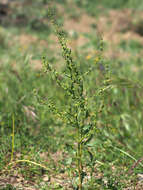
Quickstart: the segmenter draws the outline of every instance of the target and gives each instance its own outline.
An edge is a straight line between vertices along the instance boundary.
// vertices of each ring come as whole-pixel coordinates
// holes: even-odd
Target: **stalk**
[[[79,183],[78,187],[79,185],[79,190],[82,190],[82,171],[83,173],[82,169],[83,171],[82,160],[82,145],[80,141],[80,140],[82,133],[81,135],[80,131],[78,126],[78,137],[77,152],[77,164],[79,179]]]

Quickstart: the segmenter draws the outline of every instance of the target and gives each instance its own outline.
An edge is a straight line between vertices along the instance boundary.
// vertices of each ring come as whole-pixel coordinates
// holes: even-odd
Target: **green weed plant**
[[[53,67],[49,62],[47,57],[43,55],[43,72],[49,74],[50,72],[53,79],[59,86],[59,87],[63,89],[65,94],[65,98],[67,99],[67,104],[62,110],[58,108],[50,96],[47,100],[42,100],[42,103],[47,105],[52,113],[62,120],[64,124],[68,127],[69,126],[74,128],[75,133],[73,141],[73,145],[71,146],[75,151],[75,159],[77,163],[76,166],[76,172],[79,179],[78,185],[78,189],[81,190],[83,189],[83,179],[86,174],[84,170],[83,156],[83,152],[87,150],[87,144],[92,138],[94,134],[97,130],[96,119],[98,112],[102,112],[102,107],[101,105],[99,111],[96,106],[96,95],[103,99],[103,93],[107,88],[108,90],[109,80],[108,64],[104,66],[106,71],[104,75],[103,87],[98,89],[96,93],[92,97],[88,97],[87,90],[84,85],[84,81],[86,80],[86,76],[93,70],[92,66],[87,72],[83,73],[80,70],[79,66],[73,58],[71,50],[67,45],[67,42],[63,31],[53,18],[51,20],[55,28],[56,34],[60,43],[63,57],[66,63],[65,67],[63,72],[59,73]],[[96,60],[101,63],[102,61],[103,42],[101,39],[100,48],[101,53]],[[90,99],[92,99],[92,110],[89,106]],[[90,157],[92,157],[92,153],[90,151]]]
[[[140,164],[136,166],[143,166],[136,158],[140,157],[142,153],[142,146],[141,142],[142,136],[142,86],[141,82],[136,81],[136,76],[130,70],[132,64],[141,65],[141,61],[130,60],[121,64],[117,68],[114,63],[110,62],[115,73],[111,73],[108,62],[103,58],[103,41],[96,42],[100,44],[99,52],[92,66],[93,60],[80,60],[80,58],[75,61],[74,55],[68,47],[66,38],[64,33],[51,14],[51,20],[55,28],[58,39],[61,46],[62,54],[65,60],[65,65],[59,72],[53,64],[52,66],[53,61],[47,56],[43,56],[43,70],[45,74],[41,77],[37,77],[38,72],[32,70],[23,63],[24,57],[20,57],[19,53],[15,52],[16,56],[13,59],[22,60],[20,70],[15,70],[9,66],[1,67],[2,72],[0,76],[1,86],[1,137],[2,141],[1,162],[1,168],[4,164],[3,161],[5,156],[10,148],[8,143],[4,143],[4,137],[6,137],[6,142],[9,142],[9,129],[12,125],[12,130],[11,163],[7,166],[17,163],[21,163],[25,162],[29,164],[28,173],[31,170],[35,171],[31,165],[41,167],[50,173],[51,169],[39,163],[30,160],[32,152],[28,152],[27,147],[35,146],[37,151],[39,145],[41,151],[47,151],[47,145],[54,151],[56,151],[58,146],[55,148],[55,144],[50,142],[53,133],[55,124],[60,120],[60,124],[68,128],[61,130],[64,134],[60,134],[64,139],[65,145],[69,153],[68,165],[71,172],[74,170],[75,184],[76,189],[95,189],[95,185],[100,189],[122,189],[117,183],[120,179],[119,174],[115,178],[112,174],[111,166],[115,164],[122,166],[131,166],[130,160]],[[40,103],[44,104],[46,109],[41,106],[37,112],[38,114],[36,122],[24,119],[26,118],[23,109],[23,105],[28,107],[30,105],[38,109],[37,100],[33,95],[32,90],[36,88],[40,97],[45,97],[48,93],[49,97],[41,100]],[[90,176],[86,169],[87,165],[91,167],[94,179],[95,169],[98,173],[95,162],[100,164],[100,172],[105,176],[93,181],[89,178],[88,184],[85,184],[86,177]],[[125,49],[134,51],[140,49],[140,45],[132,41],[129,46],[124,43],[120,45]],[[16,161],[15,154],[20,148],[20,143],[23,150],[26,150],[26,153],[20,152],[23,154],[29,154],[29,160],[22,157]],[[38,125],[40,126],[40,131],[36,137],[33,133]],[[68,134],[72,139],[71,145],[68,140]],[[7,93],[9,96],[5,97],[5,89],[9,89]],[[4,55],[12,56],[6,50]],[[47,112],[47,108],[52,112],[52,116]],[[107,177],[107,184],[104,183],[104,177]],[[96,69],[99,65],[100,75]],[[33,158],[36,159],[35,149]],[[70,136],[71,129],[74,134]],[[58,87],[54,87],[56,81]],[[131,173],[135,169],[132,166]],[[142,82],[142,75],[139,76]],[[24,171],[27,175],[25,166]],[[93,37],[89,40],[93,41]],[[53,121],[56,117],[57,121]],[[28,134],[32,130],[31,135]],[[42,147],[46,146],[46,150]],[[132,80],[127,79],[126,76]],[[72,150],[72,157],[70,154]],[[101,162],[97,161],[98,158]],[[56,89],[58,92],[56,95]]]

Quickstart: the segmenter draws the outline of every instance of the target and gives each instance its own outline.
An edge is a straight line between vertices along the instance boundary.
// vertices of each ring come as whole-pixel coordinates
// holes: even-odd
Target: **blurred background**
[[[58,24],[62,26],[68,41],[68,46],[72,48],[74,58],[79,64],[82,71],[87,71],[90,66],[95,67],[95,72],[88,76],[85,85],[90,93],[94,93],[96,86],[102,82],[104,75],[104,66],[96,61],[96,59],[100,53],[100,39],[102,35],[104,43],[103,53],[104,59],[109,65],[112,75],[129,79],[134,83],[137,81],[143,83],[143,0],[55,0],[51,1],[45,0],[0,0],[0,142],[1,146],[0,155],[0,169],[3,169],[5,165],[9,162],[11,151],[11,135],[13,119],[13,115],[15,119],[15,158],[20,159],[28,158],[37,161],[42,159],[58,170],[52,176],[59,175],[59,168],[63,168],[68,166],[72,168],[72,160],[68,160],[66,149],[66,144],[71,143],[74,131],[71,127],[67,129],[61,121],[50,114],[47,108],[40,105],[34,94],[35,90],[39,97],[45,98],[52,97],[57,106],[64,108],[67,103],[63,92],[50,77],[42,74],[42,56],[46,55],[51,63],[56,66],[56,69],[61,70],[65,64],[61,54],[62,54],[55,32],[48,18],[48,14],[49,2],[54,11]],[[120,89],[116,88],[109,93],[105,108],[98,119],[98,125],[101,129],[101,133],[97,135],[93,141],[94,148],[92,150],[99,161],[115,164],[122,170],[131,166],[134,162],[124,155],[124,160],[116,148],[113,152],[112,146],[117,147],[127,152],[132,155],[137,159],[141,158],[143,154],[142,144],[143,134],[143,112],[142,108],[143,98],[143,90],[135,86],[132,88],[121,87]],[[23,168],[19,168],[22,178],[32,179],[35,184],[41,183],[37,181],[36,176],[43,176],[43,173],[36,168],[27,166]],[[55,183],[60,184],[64,187],[70,189],[66,183],[63,183],[63,175],[60,182],[54,181]],[[53,184],[50,180],[48,187]],[[137,167],[138,172],[141,168]],[[42,187],[39,184],[38,188]],[[88,185],[86,188],[90,189]]]

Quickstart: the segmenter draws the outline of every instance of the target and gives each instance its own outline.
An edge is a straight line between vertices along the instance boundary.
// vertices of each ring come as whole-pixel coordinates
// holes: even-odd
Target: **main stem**
[[[83,171],[82,162],[82,145],[80,141],[81,135],[79,127],[78,129],[78,140],[77,155],[77,159],[78,171],[79,179],[79,183],[78,187],[79,185],[79,190],[82,190],[82,169]]]

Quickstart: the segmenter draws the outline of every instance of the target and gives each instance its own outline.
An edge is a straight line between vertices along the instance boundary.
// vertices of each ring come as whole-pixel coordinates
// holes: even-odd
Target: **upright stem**
[[[82,145],[80,141],[81,136],[79,127],[78,130],[78,143],[77,147],[78,145],[77,150],[77,160],[78,170],[79,180],[79,184],[78,187],[79,185],[79,190],[82,190],[82,169],[83,171],[82,162]]]
[[[78,143],[78,150],[77,154],[78,158],[78,167],[79,181],[79,190],[82,190],[82,166],[81,168],[82,164],[81,158],[80,147],[80,143]]]

